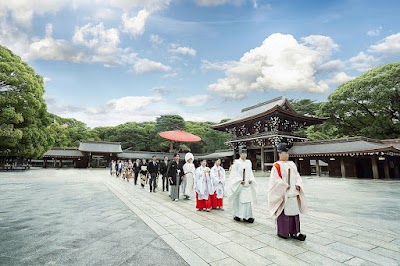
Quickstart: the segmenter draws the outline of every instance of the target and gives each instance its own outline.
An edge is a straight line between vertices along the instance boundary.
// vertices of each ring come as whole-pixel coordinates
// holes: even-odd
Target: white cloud
[[[234,61],[218,62],[210,62],[207,60],[202,60],[201,68],[204,70],[215,70],[224,71],[237,65],[239,63]]]
[[[382,26],[379,27],[374,29],[369,30],[367,33],[367,35],[372,37],[373,36],[379,36],[381,32],[382,28]]]
[[[54,13],[69,5],[70,1],[66,0],[54,0],[50,1],[34,0],[16,0],[12,1],[2,0],[0,2],[0,15],[4,16],[9,13],[14,21],[21,26],[27,27],[31,26],[32,19],[34,15],[43,15],[50,12]]]
[[[43,79],[44,83],[47,83],[51,81],[51,78],[48,77],[44,77]]]
[[[370,52],[385,54],[396,54],[400,53],[400,33],[398,33],[385,37],[379,44],[373,45],[371,45],[369,49]]]
[[[102,8],[95,10],[94,18],[101,21],[114,20],[118,18],[119,16],[118,12],[114,9],[106,8]]]
[[[150,12],[153,12],[158,11],[164,9],[169,6],[171,0],[115,0],[111,1],[107,0],[96,0],[96,2],[102,2],[111,6],[119,8],[125,10],[130,10],[134,8],[144,8]]]
[[[336,74],[335,74],[332,78],[325,81],[326,83],[331,84],[342,84],[346,82],[355,78],[357,77],[349,76],[344,72],[340,72]]]
[[[173,48],[169,50],[172,53],[186,55],[195,56],[197,52],[195,49],[188,47],[175,47],[177,48]]]
[[[27,60],[23,55],[28,51],[31,41],[28,35],[22,31],[15,25],[6,21],[4,18],[0,22],[0,44],[10,49],[16,54],[21,56],[23,60]],[[1,10],[0,13],[1,16]]]
[[[150,13],[146,10],[144,9],[139,11],[136,17],[132,17],[130,18],[127,13],[122,14],[123,27],[123,31],[135,37],[144,33],[145,28],[145,24],[147,20]]]
[[[35,41],[30,44],[27,52],[22,57],[31,60],[39,59],[48,60],[54,60],[75,62],[75,63],[83,61],[85,56],[83,52],[77,52],[71,44],[64,40],[60,39],[54,39],[52,36],[52,32],[53,28],[51,24],[46,25],[46,33],[45,38]]]
[[[177,99],[178,104],[181,104],[187,106],[201,106],[205,104],[210,98],[210,96],[208,95],[196,95],[192,96],[184,97]]]
[[[121,57],[123,53],[126,53],[119,48],[120,40],[119,35],[119,31],[114,28],[106,29],[101,21],[96,26],[89,23],[85,25],[80,28],[76,27],[72,40],[75,45],[81,45],[87,48],[87,53],[91,55],[84,61],[93,62],[103,62],[109,64],[121,64]]]
[[[336,60],[331,60],[321,64],[318,69],[324,71],[339,71],[344,69],[345,67],[345,65],[343,61],[339,59],[334,59]]]
[[[135,72],[139,73],[154,72],[165,72],[170,70],[171,68],[159,62],[154,61],[147,59],[138,59],[134,64],[134,68]]]
[[[211,7],[223,5],[228,4],[240,5],[243,1],[244,0],[195,0],[196,4],[200,6],[206,6]]]
[[[359,54],[353,57],[348,60],[349,66],[352,69],[354,69],[360,72],[364,72],[374,67],[379,63],[379,59],[378,59],[371,55],[367,54],[363,52],[360,52]]]
[[[329,88],[328,84],[322,80],[318,81],[315,75],[319,66],[326,62],[331,54],[338,46],[334,43],[332,39],[326,36],[319,36],[313,35],[302,38],[303,43],[298,43],[292,35],[286,35],[278,33],[271,35],[265,39],[261,46],[255,48],[244,54],[237,64],[231,67],[225,71],[226,77],[220,79],[215,83],[209,85],[208,90],[220,93],[229,98],[239,99],[245,97],[245,95],[252,91],[264,91],[273,89],[281,91],[296,90],[321,93],[326,92]]]
[[[158,35],[154,34],[151,34],[150,37],[150,42],[154,45],[160,45],[164,43],[164,39]]]
[[[111,100],[106,104],[106,108],[102,108],[100,109],[102,113],[104,109],[107,109],[107,113],[109,111],[113,112],[113,111],[122,113],[131,112],[143,109],[143,108],[155,103],[161,101],[161,97],[141,96],[127,96],[125,97]]]
[[[175,78],[179,75],[178,74],[177,72],[174,72],[170,73],[163,75],[163,78]]]

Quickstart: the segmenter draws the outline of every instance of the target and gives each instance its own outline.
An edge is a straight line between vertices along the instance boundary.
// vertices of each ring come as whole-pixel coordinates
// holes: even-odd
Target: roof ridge
[[[308,145],[328,144],[329,143],[341,143],[359,141],[363,141],[370,142],[378,144],[384,144],[381,140],[375,139],[359,136],[354,136],[356,137],[351,137],[335,139],[321,140],[310,141],[302,142],[297,142],[293,143],[297,146]]]
[[[241,113],[261,106],[264,105],[280,100],[284,98],[283,96],[278,96],[280,97],[277,97],[273,99],[263,102],[257,104],[249,107],[247,107],[241,110]]]
[[[82,143],[91,143],[106,144],[114,144],[121,145],[121,142],[117,142],[103,141],[93,141],[87,140],[83,140],[79,142]]]

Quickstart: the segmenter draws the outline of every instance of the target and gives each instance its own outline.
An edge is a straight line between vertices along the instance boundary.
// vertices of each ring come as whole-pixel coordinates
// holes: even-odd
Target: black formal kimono
[[[177,201],[178,201],[179,197],[179,187],[181,179],[184,173],[183,170],[182,166],[178,161],[178,163],[174,160],[173,160],[169,163],[168,167],[167,172],[168,179],[170,183],[170,196],[172,200]]]

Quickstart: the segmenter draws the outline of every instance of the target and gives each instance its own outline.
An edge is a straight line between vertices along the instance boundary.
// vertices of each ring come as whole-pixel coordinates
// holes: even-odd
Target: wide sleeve
[[[283,210],[285,202],[286,202],[286,191],[289,185],[281,179],[276,168],[276,166],[273,166],[270,176],[268,190],[268,208],[271,216],[275,217],[275,218],[279,216]]]

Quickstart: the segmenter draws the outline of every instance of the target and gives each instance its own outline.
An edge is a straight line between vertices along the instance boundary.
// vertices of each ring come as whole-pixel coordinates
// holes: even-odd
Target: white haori
[[[214,165],[211,169],[210,175],[213,185],[214,193],[216,192],[217,199],[218,198],[223,198],[224,193],[225,181],[225,171],[223,167]]]
[[[268,189],[268,206],[271,217],[277,218],[285,209],[285,215],[292,216],[296,215],[300,213],[305,213],[307,209],[307,206],[302,183],[302,179],[294,162],[290,161],[277,161],[274,165],[271,171]],[[289,181],[288,176],[289,170],[290,168],[290,189],[286,189],[289,187]],[[296,186],[300,187],[300,191],[296,191]]]
[[[184,185],[183,193],[185,196],[192,197],[194,194],[194,182],[196,170],[194,165],[195,164],[186,162],[183,167],[184,174],[185,174],[183,178],[183,182],[185,182],[185,187]]]
[[[253,208],[253,203],[256,202],[257,192],[257,184],[254,175],[252,171],[252,165],[250,160],[245,160],[239,159],[234,162],[230,175],[230,176],[227,182],[227,192],[229,207],[233,215],[238,217],[244,219],[254,218],[253,214],[254,212]],[[240,184],[244,180],[244,185]]]
[[[196,177],[195,184],[196,182],[195,190],[198,194],[198,199],[201,200],[206,200],[208,199],[210,194],[213,194],[213,188],[210,176],[210,168],[201,166],[196,169]]]

